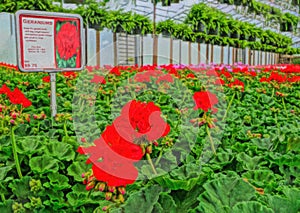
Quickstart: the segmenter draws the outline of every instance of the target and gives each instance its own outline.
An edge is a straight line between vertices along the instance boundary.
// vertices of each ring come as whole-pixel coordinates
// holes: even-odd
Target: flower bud
[[[86,140],[83,136],[81,139],[81,142],[85,143],[86,141]]]
[[[121,194],[118,195],[118,200],[122,203],[126,202],[125,201],[124,196]]]
[[[108,191],[114,193],[116,190],[117,189],[113,186],[108,186]]]
[[[82,173],[81,176],[83,179],[85,177],[85,173]]]
[[[105,206],[101,209],[104,211],[107,211],[108,207],[109,206]]]
[[[11,117],[15,120],[17,117],[17,115],[14,111],[12,114],[11,112]]]
[[[151,154],[152,152],[152,146],[150,145],[146,147],[146,152],[147,154]]]
[[[105,198],[106,200],[110,200],[112,197],[112,193],[110,192],[106,192],[105,194]]]
[[[94,188],[95,184],[94,180],[93,182],[89,182],[86,186],[86,190],[89,191]]]
[[[106,184],[104,183],[100,183],[99,186],[99,191],[103,191],[102,192],[105,190]]]
[[[35,120],[38,119],[38,116],[34,114],[33,117]]]
[[[120,194],[124,195],[126,192],[125,187],[118,187],[118,190]]]
[[[154,140],[153,145],[157,147],[159,145],[157,141],[155,141]]]
[[[12,125],[15,125],[15,120],[11,119],[10,122]]]

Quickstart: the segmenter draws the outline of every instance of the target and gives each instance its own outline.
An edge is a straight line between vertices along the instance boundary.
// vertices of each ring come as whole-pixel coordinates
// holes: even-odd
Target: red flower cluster
[[[161,72],[163,71],[157,70],[147,70],[147,71],[140,73],[136,74],[134,79],[136,80],[134,81],[141,82],[149,82],[151,81],[151,77],[156,78],[157,78],[165,73]]]
[[[93,83],[100,84],[98,83],[102,84],[106,84],[106,81],[104,77],[102,76],[97,75],[95,74],[93,78],[93,80],[92,78],[90,82]]]
[[[4,62],[0,62],[0,67],[4,67],[8,69],[14,70],[18,70],[18,66],[12,64],[8,64]]]
[[[80,46],[80,36],[79,38],[80,33],[76,26],[70,23],[71,22],[66,22],[68,23],[63,24],[60,29],[56,36],[56,47],[59,55],[61,59],[67,60],[74,56],[75,54],[79,52],[78,50]],[[78,55],[77,58],[79,58]]]
[[[294,76],[287,79],[287,80],[292,83],[300,82],[300,76]]]
[[[95,146],[87,147],[79,147],[78,152],[81,154],[90,155],[87,163],[91,163],[93,164],[92,168],[94,176],[98,180],[104,182],[109,186],[125,186],[134,182],[138,176],[138,172],[133,163],[139,161],[145,154],[142,148],[137,141],[146,140],[150,141],[155,140],[168,134],[170,130],[169,125],[160,117],[161,113],[160,108],[156,106],[153,102],[148,103],[144,103],[134,100],[125,105],[121,112],[120,116],[116,118],[112,125],[107,127],[102,134],[100,138],[94,141]]]
[[[228,87],[232,88],[236,88],[242,91],[244,91],[244,83],[241,81],[237,79],[234,79],[236,80],[228,84]]]
[[[48,83],[50,82],[50,76],[46,76],[42,78],[43,82]]]
[[[197,109],[201,109],[206,112],[210,109],[210,110],[215,111],[218,109],[212,107],[218,103],[218,99],[217,96],[209,91],[199,91],[194,93],[193,98],[195,102],[196,106],[194,107],[195,111]]]
[[[264,82],[271,83],[269,82],[274,81],[278,83],[283,83],[287,81],[287,77],[279,74],[280,73],[274,72],[272,72],[270,76],[268,78],[264,77],[263,76],[260,80],[260,82]]]
[[[62,72],[62,73],[64,76],[65,77],[69,79],[75,79],[77,77],[77,73],[72,71],[68,71],[70,72]]]
[[[15,88],[12,92],[4,83],[0,89],[0,94],[6,94],[12,104],[19,104],[26,108],[32,105],[31,101],[27,99],[23,93],[17,88]]]

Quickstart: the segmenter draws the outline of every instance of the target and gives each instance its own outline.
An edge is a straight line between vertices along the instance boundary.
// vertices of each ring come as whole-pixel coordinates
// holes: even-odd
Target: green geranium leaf
[[[60,190],[68,188],[70,188],[70,184],[68,183],[69,179],[65,176],[60,174],[54,173],[52,173],[48,175],[48,179],[50,180],[50,184],[53,188],[55,190]]]
[[[112,211],[112,213],[120,212],[131,213],[141,213],[139,212],[151,213],[153,209],[155,204],[158,201],[160,193],[163,189],[158,185],[151,185],[153,186],[148,186],[137,192],[132,193],[128,198],[125,204],[121,205],[121,207]]]
[[[13,206],[14,201],[12,200],[6,200],[5,202],[1,203],[0,204],[0,212],[3,213],[13,213],[12,204]]]
[[[276,178],[274,174],[271,170],[263,169],[259,169],[261,170],[254,170],[248,171],[242,175],[245,178],[249,179],[251,183],[251,179],[252,180],[254,181],[256,186],[259,187],[265,187],[263,186],[273,181],[276,179]]]
[[[254,201],[250,201],[246,202],[241,202],[235,205],[232,210],[232,213],[276,213],[273,210],[265,206],[258,202]]]
[[[254,170],[259,168],[259,166],[260,162],[264,159],[263,158],[259,156],[251,157],[245,153],[244,152],[237,154],[237,161],[239,161],[242,166],[245,170]]]
[[[59,169],[58,160],[55,159],[49,156],[44,155],[42,156],[33,157],[29,162],[29,165],[32,171],[36,173],[41,174],[57,172]]]
[[[255,192],[254,188],[240,178],[218,178],[204,184],[205,192],[201,194],[198,198],[200,202],[198,209],[202,212],[211,212],[230,213],[230,210],[236,203],[244,201],[248,201],[255,196]]]
[[[8,185],[11,190],[13,191],[14,195],[18,197],[19,198],[28,198],[28,196],[32,195],[32,194],[30,190],[29,182],[31,179],[31,177],[27,176],[26,176],[21,179],[16,179],[14,180]]]
[[[17,139],[19,142],[18,151],[20,154],[24,154],[31,155],[38,152],[43,148],[41,144],[41,142],[45,142],[45,137],[33,136],[27,136],[25,137],[17,138]]]
[[[154,211],[152,212],[167,213],[175,213],[177,208],[177,206],[175,202],[172,197],[168,194],[164,192],[160,194],[159,199],[157,204],[159,204],[159,208],[158,206],[159,211]]]
[[[80,162],[76,161],[78,162],[73,162],[67,169],[68,175],[72,176],[73,178],[74,176],[75,181],[79,181],[79,182],[83,181],[83,177],[82,179],[81,174],[85,173],[91,166],[86,164],[86,163],[82,161]]]
[[[202,182],[207,177],[204,175],[199,175],[199,177],[186,179],[183,180],[173,179],[169,176],[158,177],[153,180],[162,186],[165,187],[166,187],[173,190],[178,190],[180,189],[187,190],[187,191],[194,187],[197,183]]]
[[[2,182],[5,178],[7,174],[13,167],[14,166],[7,166],[3,167],[0,167],[0,179]]]
[[[75,152],[73,151],[73,147],[69,144],[62,143],[58,142],[53,142],[49,144],[48,144],[45,152],[50,156],[51,156],[60,160],[64,160],[68,161],[73,160],[75,156]]]

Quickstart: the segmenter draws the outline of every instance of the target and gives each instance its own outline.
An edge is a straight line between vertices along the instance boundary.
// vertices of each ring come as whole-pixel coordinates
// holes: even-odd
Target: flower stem
[[[4,194],[1,194],[1,198],[2,202],[5,202],[6,201],[5,196]]]
[[[159,153],[159,155],[155,163],[155,165],[159,165],[158,164],[162,156],[163,150],[163,148],[162,148]]]
[[[223,121],[224,121],[231,106],[235,96],[235,93],[234,93],[229,103],[224,116],[222,120]]]
[[[64,126],[63,126],[66,138],[67,136],[68,138],[67,126],[66,125],[66,121],[64,121]]]
[[[216,155],[216,152],[213,142],[210,132],[208,125],[206,125],[206,131],[209,137],[210,142],[211,146],[211,148],[214,154]]]
[[[282,102],[285,112],[286,116],[288,116],[285,103],[284,98],[282,98]]]
[[[20,163],[18,157],[17,151],[17,147],[15,137],[14,130],[12,126],[11,128],[11,137],[12,149],[14,158],[17,171],[19,178],[22,178],[23,177],[21,171]]]
[[[151,158],[149,153],[147,153],[146,156],[147,159],[149,164],[150,164],[151,167],[155,175],[157,175],[157,172],[154,166]]]

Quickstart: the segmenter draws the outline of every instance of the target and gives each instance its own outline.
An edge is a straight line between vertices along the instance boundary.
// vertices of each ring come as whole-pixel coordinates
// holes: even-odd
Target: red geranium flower
[[[219,78],[215,80],[214,84],[217,85],[224,85],[225,83],[225,81],[223,79]]]
[[[288,81],[292,83],[300,82],[300,76],[295,76],[288,78]]]
[[[164,82],[168,82],[173,83],[174,81],[173,77],[169,74],[164,75],[159,77],[158,78],[156,82],[157,84],[164,81]]]
[[[121,73],[118,67],[113,67],[110,71],[110,73],[116,75],[116,76],[120,76],[121,74]]]
[[[189,73],[186,77],[187,78],[196,78],[196,77],[193,73]]]
[[[74,56],[77,52],[77,50],[80,46],[80,40],[79,33],[80,33],[76,26],[70,23],[70,22],[66,22],[68,23],[63,24],[60,29],[56,36],[56,47],[59,55],[61,59],[67,60]]]
[[[31,101],[27,99],[23,93],[17,88],[15,88],[14,91],[11,92],[7,94],[7,95],[9,99],[12,104],[20,104],[24,107],[26,108],[32,105]]]
[[[122,110],[121,115],[113,122],[119,134],[125,139],[129,141],[133,141],[138,138],[145,137],[149,141],[156,140],[167,135],[170,130],[170,126],[165,122],[161,116],[161,112],[159,107],[154,104],[153,102],[145,103],[134,100],[125,105]]]
[[[47,82],[46,83],[50,82],[50,76],[46,76],[42,78],[43,82]]]
[[[78,73],[70,71],[68,72],[63,72],[61,73],[65,76],[64,77],[71,79],[72,79],[76,78],[77,74]]]
[[[193,98],[195,102],[196,106],[194,108],[195,110],[200,109],[201,109],[206,112],[210,109],[212,110],[214,105],[218,103],[218,99],[217,96],[209,91],[199,91],[194,93]]]
[[[89,159],[88,159],[87,163],[91,163],[93,164],[92,168],[94,176],[100,181],[106,182],[108,186],[125,186],[134,182],[138,176],[138,172],[133,165],[134,161],[123,156],[112,150],[110,145],[105,141],[101,138],[94,141],[96,146],[86,147],[79,147],[78,150],[79,153],[89,155]]]
[[[4,83],[0,89],[0,94],[6,94],[6,95],[12,91],[7,87],[6,83],[5,85]]]
[[[244,83],[241,81],[237,79],[235,81],[229,84],[228,83],[228,87],[233,88],[237,88],[242,90],[240,91],[244,91]]]
[[[93,83],[100,84],[98,83],[105,84],[106,84],[106,81],[104,77],[102,76],[97,75],[95,74],[93,78],[93,80],[92,78],[90,82]]]

